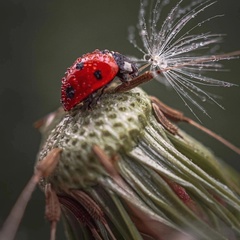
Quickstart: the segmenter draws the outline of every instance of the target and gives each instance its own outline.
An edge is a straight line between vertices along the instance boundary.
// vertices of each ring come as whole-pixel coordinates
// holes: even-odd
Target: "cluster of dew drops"
[[[234,84],[207,76],[209,72],[220,71],[224,71],[223,67],[220,61],[236,58],[239,52],[235,52],[228,54],[216,54],[223,37],[223,34],[207,32],[199,34],[200,29],[206,22],[211,21],[223,16],[219,14],[200,21],[196,25],[192,25],[191,20],[197,17],[200,18],[201,13],[208,8],[212,8],[214,11],[213,5],[217,2],[208,0],[201,0],[189,1],[183,0],[178,2],[170,8],[170,12],[166,15],[163,10],[174,1],[166,0],[157,0],[155,1],[141,0],[138,22],[137,27],[129,26],[129,41],[143,54],[143,58],[134,58],[142,68],[149,67],[151,71],[155,72],[160,69],[161,74],[154,74],[156,80],[174,89],[179,96],[196,117],[197,117],[192,108],[194,106],[201,110],[204,114],[208,115],[204,107],[200,104],[198,100],[203,102],[207,101],[212,102],[223,108],[217,101],[216,96],[203,90],[202,87],[213,87],[215,86],[228,87],[234,86]],[[137,28],[138,32],[143,48],[138,44],[136,34],[135,34]]]

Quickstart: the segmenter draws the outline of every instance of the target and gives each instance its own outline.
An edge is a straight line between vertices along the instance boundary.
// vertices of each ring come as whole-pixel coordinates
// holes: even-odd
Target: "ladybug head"
[[[135,63],[133,62],[127,57],[117,52],[111,52],[119,68],[119,71],[117,75],[121,80],[126,81],[135,77],[138,75],[138,68],[137,68]]]

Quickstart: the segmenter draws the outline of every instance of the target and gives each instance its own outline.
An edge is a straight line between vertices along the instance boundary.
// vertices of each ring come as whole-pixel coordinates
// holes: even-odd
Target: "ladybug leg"
[[[82,106],[83,109],[86,110],[92,110],[92,105],[94,102],[95,93],[91,94],[85,101],[84,99],[84,104]]]
[[[82,107],[84,110],[88,110],[91,111],[92,109],[93,104],[95,104],[98,98],[97,93],[98,95],[98,91],[95,92],[88,96],[88,98],[84,100],[84,105],[83,103]]]
[[[109,84],[107,84],[101,88],[98,92],[98,94],[96,98],[96,102],[100,102],[99,101],[101,97],[104,93],[107,88],[108,88]]]
[[[117,76],[118,76],[122,83],[123,84],[128,85],[129,83],[129,78],[130,80],[129,74],[127,74],[123,72],[120,71]]]
[[[51,187],[51,184],[47,184],[45,187],[45,197],[46,201],[45,212],[45,216],[47,220],[51,223],[50,240],[55,240],[56,234],[57,223],[60,219],[61,211],[60,204],[57,196],[55,192]]]
[[[93,93],[85,100],[84,99],[84,103],[82,107],[85,109],[86,107],[86,110],[92,110],[92,105],[99,102],[99,101],[101,97],[104,93],[107,88],[108,88],[109,84],[106,84],[106,85],[102,87],[102,88],[97,91]]]

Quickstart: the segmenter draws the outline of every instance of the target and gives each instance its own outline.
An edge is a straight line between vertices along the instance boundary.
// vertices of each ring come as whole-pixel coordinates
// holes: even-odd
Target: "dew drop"
[[[147,35],[147,31],[145,30],[141,30],[140,35],[143,36]]]
[[[151,55],[149,54],[145,54],[143,57],[144,60],[146,61],[150,61],[151,59]]]
[[[225,82],[223,82],[223,86],[226,87],[231,87],[231,83]]]

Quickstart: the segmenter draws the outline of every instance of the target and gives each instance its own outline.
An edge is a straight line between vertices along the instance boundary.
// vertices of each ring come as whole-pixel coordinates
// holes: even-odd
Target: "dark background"
[[[136,25],[139,6],[138,0],[124,0],[118,1],[110,0],[94,1],[72,0],[68,1],[46,0],[37,1],[27,0],[7,0],[0,3],[0,26],[1,31],[0,58],[1,81],[0,94],[0,142],[1,156],[0,179],[0,223],[5,219],[20,192],[32,174],[35,160],[40,140],[40,135],[33,127],[33,122],[59,106],[60,89],[61,79],[66,69],[76,58],[84,53],[92,51],[97,48],[114,50],[125,54],[141,56],[127,40],[127,29],[129,25]],[[240,120],[240,90],[238,86],[231,88],[218,88],[209,90],[223,97],[220,102],[225,106],[226,110],[222,110],[215,105],[206,104],[206,108],[212,119],[208,118],[202,114],[197,112],[204,125],[230,140],[234,144],[240,146],[239,126]],[[226,33],[225,41],[221,46],[221,52],[240,50],[240,1],[232,0],[220,0],[215,5],[201,14],[195,21],[201,21],[210,16],[220,13],[225,13],[224,17],[210,22],[205,25],[204,31],[211,31],[215,33]],[[17,239],[48,239],[49,233],[48,223],[44,219],[44,197],[39,189],[33,195],[22,222]],[[214,140],[198,131],[181,124],[184,129],[213,149],[218,156],[240,170],[240,156],[220,144]],[[166,91],[165,87],[160,84],[152,82],[144,86],[144,89],[153,95],[157,95],[161,100],[193,117],[188,110],[173,91]],[[240,64],[239,60],[226,61],[225,67],[232,70],[216,76],[221,79],[239,84]],[[64,239],[60,232],[57,239]]]

